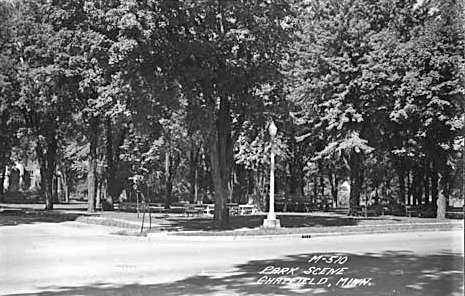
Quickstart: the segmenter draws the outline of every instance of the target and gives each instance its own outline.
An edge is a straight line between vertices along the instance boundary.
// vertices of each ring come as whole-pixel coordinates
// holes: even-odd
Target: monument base
[[[263,223],[263,227],[266,228],[279,228],[281,227],[279,219],[264,219]]]

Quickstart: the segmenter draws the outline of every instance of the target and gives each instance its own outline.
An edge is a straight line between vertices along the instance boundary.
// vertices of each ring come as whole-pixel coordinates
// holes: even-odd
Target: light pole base
[[[266,228],[279,228],[281,227],[279,219],[264,219],[263,223],[263,227]]]

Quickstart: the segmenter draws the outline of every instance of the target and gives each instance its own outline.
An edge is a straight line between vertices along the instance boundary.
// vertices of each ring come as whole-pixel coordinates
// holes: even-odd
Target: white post
[[[274,187],[275,179],[274,177],[275,163],[274,140],[275,139],[272,139],[271,150],[271,154],[270,175],[270,182],[269,203],[269,212],[267,218],[267,219],[271,220],[275,220],[276,219],[276,215],[274,209]]]
[[[280,228],[280,220],[276,219],[276,215],[274,209],[274,185],[275,180],[274,176],[275,164],[275,139],[277,132],[277,128],[273,121],[269,126],[269,131],[271,138],[271,147],[270,180],[270,190],[269,211],[267,217],[264,221],[262,225],[266,228]]]

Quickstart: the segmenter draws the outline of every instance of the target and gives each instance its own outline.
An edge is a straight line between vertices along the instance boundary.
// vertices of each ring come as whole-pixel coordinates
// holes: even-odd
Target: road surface
[[[42,223],[0,227],[0,295],[39,295],[43,296],[68,295],[423,295],[463,295],[463,232],[458,231],[376,234],[296,239],[258,239],[235,241],[170,241],[112,234],[116,229],[73,222],[58,223]]]

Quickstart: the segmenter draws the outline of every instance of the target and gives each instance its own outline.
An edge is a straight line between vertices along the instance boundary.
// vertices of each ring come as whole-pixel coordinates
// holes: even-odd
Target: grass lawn
[[[413,229],[418,230],[445,230],[463,227],[463,223],[456,220],[446,220],[440,221],[433,218],[400,217],[394,216],[362,217],[351,217],[341,214],[318,212],[310,213],[287,213],[277,214],[281,221],[282,229],[265,229],[261,227],[266,214],[262,214],[243,216],[231,216],[229,229],[219,230],[212,227],[212,216],[188,217],[182,214],[152,214],[152,232],[157,232],[163,230],[171,231],[177,235],[232,236],[269,235],[286,234],[331,233],[376,232],[409,231]],[[106,212],[99,215],[108,219],[131,221],[132,223],[137,222],[139,227],[142,220],[142,213],[138,218],[136,213]],[[148,218],[146,214],[145,227],[148,227]]]
[[[419,230],[445,230],[463,227],[463,220],[438,220],[434,218],[426,218],[391,216],[390,215],[371,217],[350,217],[346,215],[328,212],[313,212],[309,213],[277,213],[282,225],[281,229],[265,229],[261,227],[267,213],[243,216],[230,216],[230,228],[221,230],[213,228],[213,216],[202,216],[187,217],[183,214],[174,214],[152,213],[152,232],[167,231],[172,231],[180,235],[196,235],[217,236],[222,235],[239,236],[262,235],[289,234],[336,233],[371,232],[385,232]],[[130,232],[136,232],[140,229],[143,213],[113,211],[105,212],[100,211],[94,214],[86,213],[86,203],[75,202],[66,204],[56,204],[54,211],[43,211],[43,204],[0,204],[0,226],[35,223],[40,222],[57,223],[67,221],[78,221],[93,224],[97,224],[132,229]],[[149,218],[146,214],[144,225],[145,230],[149,225]]]

